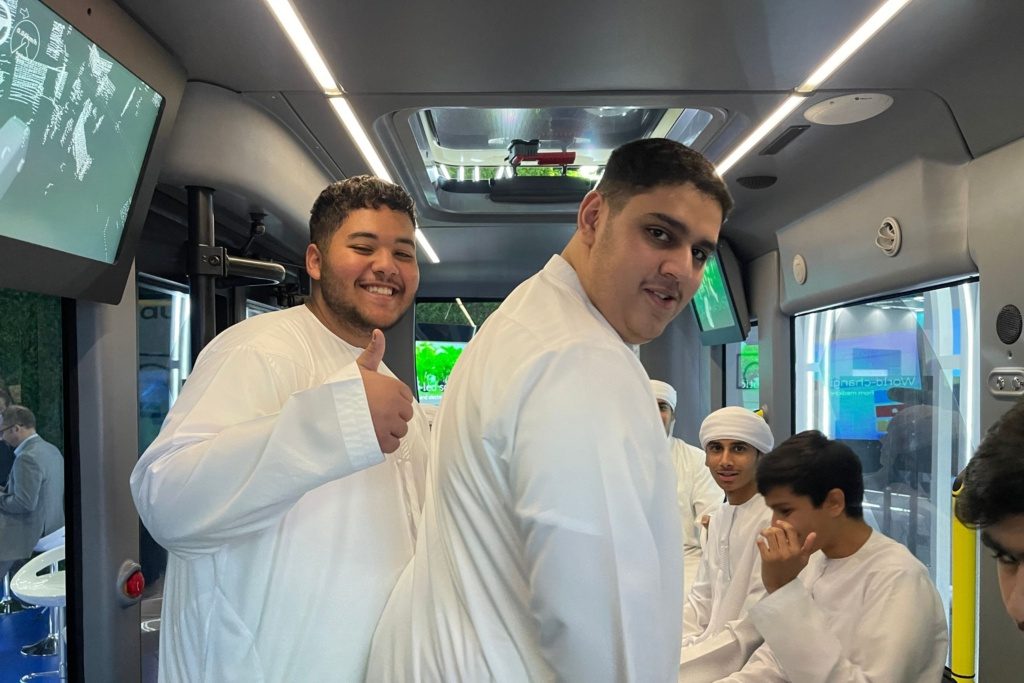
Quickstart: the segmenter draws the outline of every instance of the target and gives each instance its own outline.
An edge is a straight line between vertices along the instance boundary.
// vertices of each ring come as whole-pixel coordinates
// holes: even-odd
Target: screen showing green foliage
[[[451,371],[466,345],[466,342],[449,342],[427,341],[417,340],[415,344],[416,358],[416,368],[419,399],[421,403],[437,405],[440,401]]]
[[[692,303],[700,329],[705,332],[723,329],[736,326],[737,322],[728,288],[725,282],[720,262],[717,255],[712,255],[706,262],[701,283],[693,298]]]
[[[0,234],[105,263],[113,264],[164,98],[37,0],[0,0]]]

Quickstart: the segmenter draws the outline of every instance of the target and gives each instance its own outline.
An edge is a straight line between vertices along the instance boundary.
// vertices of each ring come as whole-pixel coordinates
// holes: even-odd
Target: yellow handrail
[[[951,668],[954,680],[960,682],[975,681],[977,554],[977,531],[966,527],[953,514],[951,536],[952,599],[951,614]],[[957,476],[952,489],[953,507],[962,488],[962,478]]]

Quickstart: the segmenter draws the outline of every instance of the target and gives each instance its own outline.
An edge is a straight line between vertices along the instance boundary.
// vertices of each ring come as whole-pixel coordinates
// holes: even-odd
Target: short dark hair
[[[36,427],[36,419],[31,410],[26,407],[19,405],[9,405],[2,413],[3,426],[8,427],[14,425],[19,425],[26,428],[33,429]]]
[[[955,510],[956,517],[965,525],[975,528],[984,528],[998,523],[1007,517],[1024,514],[1024,402],[1018,402],[992,425],[961,476],[962,487],[956,499]]]
[[[715,200],[721,206],[723,222],[735,205],[724,182],[710,162],[698,152],[676,141],[664,138],[646,138],[633,141],[620,146],[611,153],[601,179],[595,188],[611,205],[614,212],[621,209],[630,198],[658,187],[691,183],[702,193]]]
[[[360,209],[373,209],[388,208],[395,211],[405,213],[415,226],[415,214],[413,201],[408,193],[400,186],[370,175],[359,175],[332,183],[322,191],[312,206],[309,224],[310,228],[310,240],[322,251],[326,251],[333,235],[352,211]]]
[[[862,519],[864,487],[861,463],[856,454],[845,443],[829,439],[818,430],[808,430],[792,436],[760,459],[756,474],[758,490],[762,495],[777,487],[788,487],[798,496],[809,496],[815,508],[821,507],[830,491],[839,488],[845,496],[845,513],[849,518]]]

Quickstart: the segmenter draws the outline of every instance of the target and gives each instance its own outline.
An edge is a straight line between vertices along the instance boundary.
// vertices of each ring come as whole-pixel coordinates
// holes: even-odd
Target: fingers
[[[360,366],[367,370],[376,371],[384,355],[386,344],[383,333],[378,329],[374,329],[372,333],[370,342],[359,356],[356,361]]]
[[[816,539],[817,537],[815,532],[810,532],[805,539],[804,543],[801,549],[801,553],[808,556],[814,552]]]

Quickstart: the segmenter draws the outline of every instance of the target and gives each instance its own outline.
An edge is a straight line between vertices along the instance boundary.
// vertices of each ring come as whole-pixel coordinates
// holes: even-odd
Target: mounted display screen
[[[704,345],[716,345],[743,341],[749,332],[750,324],[737,262],[728,246],[723,242],[716,253],[711,255],[706,262],[701,283],[691,302],[701,334],[701,340]]]
[[[38,0],[0,0],[0,234],[105,263],[114,263],[164,98]]]

